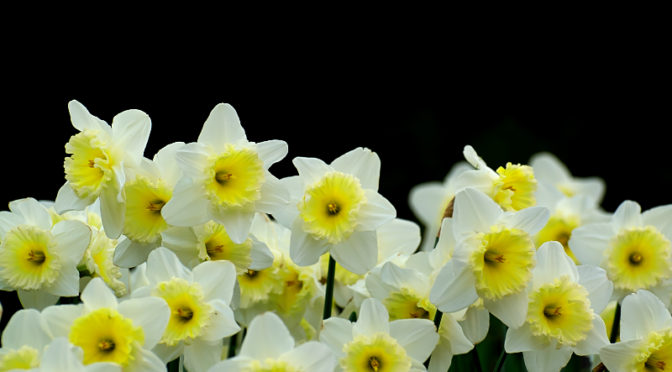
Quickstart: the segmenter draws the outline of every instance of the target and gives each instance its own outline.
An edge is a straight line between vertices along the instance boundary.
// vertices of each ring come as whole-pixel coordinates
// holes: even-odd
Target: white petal
[[[193,280],[201,285],[205,300],[216,299],[221,300],[228,304],[230,303],[233,295],[233,290],[236,280],[236,270],[234,265],[228,261],[208,261],[197,265],[193,270]]]
[[[335,260],[347,270],[353,273],[363,275],[374,267],[377,263],[378,258],[377,241],[377,237],[375,231],[355,231],[350,237],[339,243],[331,247],[330,253]]]
[[[182,178],[175,187],[172,197],[164,206],[161,210],[161,215],[169,225],[188,227],[206,223],[210,218],[208,211],[209,207],[209,201],[205,196],[201,184],[193,183],[190,179]]]
[[[389,315],[386,309],[379,300],[371,298],[363,300],[357,321],[353,326],[353,336],[364,335],[371,335],[378,332],[389,333],[390,328],[389,323]]]
[[[474,348],[474,345],[465,334],[462,327],[451,314],[443,314],[440,325],[441,329],[440,334],[440,342],[448,344],[451,354],[456,355],[464,354],[470,351]]]
[[[109,362],[98,362],[84,366],[84,372],[122,372],[121,366],[115,363]]]
[[[46,208],[33,198],[23,198],[25,199],[14,200],[9,203],[9,208],[12,212],[22,216],[26,224],[34,225],[44,230],[50,230],[52,225],[50,215]]]
[[[591,306],[596,313],[601,313],[608,304],[612,295],[613,289],[613,284],[607,277],[606,271],[600,267],[589,265],[581,265],[577,267],[579,275],[579,283],[588,290]]]
[[[124,372],[165,372],[166,368],[165,364],[161,360],[161,359],[149,350],[144,348],[137,348],[134,354],[135,358],[134,362],[130,364],[123,369]]]
[[[413,186],[409,195],[409,204],[414,214],[426,225],[435,225],[439,216],[443,215],[441,209],[444,200],[447,196],[447,191],[443,184],[436,182],[432,182]]]
[[[547,340],[541,337],[535,336],[532,334],[529,323],[525,323],[521,326],[516,328],[508,328],[505,339],[505,343],[504,345],[506,353],[515,353],[529,351],[541,348],[546,346],[549,344]]]
[[[134,326],[140,326],[144,331],[145,338],[144,343],[144,347],[148,349],[152,348],[158,343],[162,336],[168,323],[170,315],[170,309],[167,303],[162,298],[154,297],[145,297],[141,298],[134,298],[123,301],[118,306],[119,313],[131,319]]]
[[[20,302],[24,308],[31,308],[41,310],[58,302],[59,296],[50,294],[43,290],[27,291],[18,289],[17,292],[18,297]]]
[[[137,266],[146,261],[149,255],[158,245],[157,243],[151,243],[145,244],[133,241],[123,236],[115,248],[113,263],[118,266],[124,268],[132,268]]]
[[[304,232],[301,228],[302,220],[298,218],[294,221],[290,242],[290,257],[298,266],[306,266],[314,264],[318,262],[320,256],[326,252],[329,247],[326,241],[313,238],[312,236]]]
[[[626,228],[637,227],[642,226],[641,209],[640,205],[636,202],[627,200],[622,202],[616,210],[612,218],[613,223],[617,231]]]
[[[506,213],[501,220],[504,224],[512,228],[517,228],[526,231],[528,234],[533,235],[537,234],[546,224],[550,216],[550,213],[548,209],[544,207],[530,207],[513,213]]]
[[[212,110],[204,124],[198,138],[198,142],[209,145],[217,149],[221,149],[228,143],[235,143],[247,140],[245,132],[240,123],[240,120],[234,108],[229,104],[223,103],[219,103]]]
[[[188,269],[183,265],[172,251],[164,247],[159,247],[150,253],[147,260],[146,276],[151,283],[156,284],[161,282],[168,281],[175,277],[185,279],[189,281],[191,280],[192,276]]]
[[[58,277],[54,283],[44,290],[54,296],[75,297],[78,297],[80,288],[79,283],[79,272],[73,264],[72,266],[65,266],[61,268]]]
[[[537,263],[532,271],[534,287],[549,283],[553,283],[558,277],[567,276],[572,282],[578,282],[579,276],[576,266],[571,258],[566,254],[563,246],[558,241],[551,241],[543,244],[539,247],[536,253],[536,259]]]
[[[259,241],[253,238],[252,241],[252,246],[250,254],[252,261],[249,267],[249,269],[258,271],[270,267],[273,263],[274,258],[273,254],[265,243]]]
[[[343,346],[353,340],[353,333],[352,331],[353,323],[345,319],[341,318],[332,317],[323,321],[323,328],[319,335],[319,340],[331,348],[332,352],[339,358],[343,355]]]
[[[227,359],[219,362],[212,366],[207,372],[220,372],[224,371],[229,372],[237,372],[248,371],[250,368],[250,366],[255,360],[251,358],[243,356],[236,356],[235,358]]]
[[[261,188],[261,198],[255,202],[255,206],[259,211],[272,214],[274,215],[282,212],[283,209],[288,208],[289,200],[289,192],[286,187],[287,186],[269,172],[265,172],[265,180]]]
[[[526,318],[528,305],[528,295],[526,290],[522,290],[522,291],[502,297],[502,298],[496,301],[492,301],[484,300],[485,306],[489,311],[506,325],[509,327],[518,327],[522,325]]]
[[[23,223],[23,219],[19,216],[13,213],[6,211],[0,211],[0,239],[10,230],[15,227]]]
[[[652,332],[659,331],[671,325],[672,321],[672,317],[664,305],[655,295],[648,291],[639,289],[636,293],[626,296],[622,303],[622,308],[620,336],[621,340],[625,341],[635,339],[641,339],[645,338]]]
[[[107,286],[101,278],[96,277],[91,280],[84,289],[80,297],[86,309],[91,310],[101,308],[106,308],[117,309],[117,299],[111,290]]]
[[[177,183],[182,174],[182,172],[177,162],[177,151],[184,147],[186,143],[180,142],[174,142],[163,147],[153,156],[153,162],[159,170],[161,177],[168,185],[173,186]]]
[[[462,262],[453,259],[446,264],[438,274],[430,293],[430,301],[438,307],[442,312],[451,313],[466,308],[478,299],[478,295],[475,289],[475,280],[473,273],[468,265]]]
[[[92,203],[98,196],[94,196],[84,199],[77,196],[68,182],[66,182],[59,190],[55,200],[54,207],[57,213],[62,213],[71,210],[81,210]]]
[[[213,211],[213,220],[223,225],[231,240],[237,243],[242,243],[248,238],[250,229],[255,212],[254,210],[249,210],[236,208],[232,208],[224,211]]]
[[[309,185],[319,180],[324,174],[333,170],[333,169],[321,160],[316,158],[300,157],[295,157],[292,161],[298,172],[304,184],[305,185]]]
[[[410,357],[424,363],[434,349],[439,340],[439,335],[433,322],[425,319],[403,319],[392,321],[389,325],[389,331],[391,336],[396,339],[401,346],[405,349]]]
[[[456,239],[459,240],[465,235],[475,232],[487,232],[503,213],[500,207],[486,195],[474,189],[467,188],[465,190],[458,192],[455,198],[453,218],[453,228]]]
[[[599,356],[603,364],[611,371],[625,371],[634,370],[642,363],[637,361],[639,354],[640,356],[647,342],[646,340],[630,340],[604,346],[600,351]]]
[[[129,158],[133,165],[137,165],[142,157],[148,140],[151,129],[151,120],[147,114],[139,110],[132,109],[121,112],[114,117],[111,125],[115,144],[123,148],[125,157]]]
[[[381,195],[374,191],[369,189],[364,189],[366,201],[361,207],[359,211],[359,215],[357,221],[357,230],[364,231],[374,230],[383,224],[390,221],[396,217],[396,210],[392,204],[385,198]]]
[[[330,166],[336,170],[347,174],[351,174],[358,178],[363,188],[377,191],[378,189],[381,162],[377,154],[367,148],[360,147],[350,151],[342,155],[333,161]]]
[[[107,132],[110,130],[109,126],[105,122],[91,114],[90,113],[83,104],[75,100],[71,100],[68,104],[69,113],[73,127],[80,131],[88,130],[103,130]]]
[[[256,146],[259,157],[262,161],[264,165],[264,169],[268,169],[271,165],[283,159],[287,155],[288,151],[288,146],[286,142],[281,140],[269,140],[263,142],[257,143]]]
[[[54,306],[50,306],[42,310],[42,318],[46,324],[46,328],[52,337],[69,337],[70,327],[77,318],[82,315],[82,305],[56,305]],[[5,344],[4,339],[2,344]]]
[[[249,357],[260,360],[263,360],[268,358],[275,359],[294,348],[295,343],[293,338],[280,318],[275,314],[270,312],[266,312],[254,318],[251,323],[240,351],[240,355]]]
[[[589,178],[577,179],[575,178],[573,182],[577,194],[584,195],[588,196],[596,202],[594,203],[600,203],[603,197],[605,190],[605,182],[603,179],[596,177],[587,177]]]
[[[484,340],[489,330],[489,322],[490,318],[489,313],[484,307],[469,307],[463,320],[459,322],[465,335],[473,344],[477,344]]]
[[[166,364],[178,358],[184,351],[184,343],[180,342],[175,345],[171,346],[162,343],[158,343],[151,351],[161,359]]]
[[[73,220],[67,220],[59,222],[55,225],[52,231],[59,251],[59,255],[63,261],[75,265],[80,262],[89,243],[91,234],[91,229],[85,224],[81,222]]]
[[[107,236],[112,239],[116,239],[120,236],[123,229],[125,208],[125,203],[119,200],[119,190],[115,187],[110,185],[104,189],[100,196],[100,202],[101,216],[103,227]]]
[[[220,340],[225,337],[230,336],[238,332],[240,328],[235,320],[233,312],[229,306],[223,300],[213,300],[208,303],[214,307],[214,311],[210,316],[210,321],[207,327],[203,331],[200,338],[206,341],[213,341]]]
[[[592,322],[593,326],[588,333],[586,338],[578,343],[577,344],[574,349],[574,353],[578,355],[587,355],[598,354],[602,347],[609,344],[605,323],[599,315],[594,315]]]
[[[559,371],[568,363],[572,353],[571,349],[565,348],[557,349],[553,347],[550,347],[545,349],[523,352],[525,364],[529,372],[548,372]]]
[[[545,153],[539,153],[532,156],[529,164],[533,167],[534,175],[537,180],[555,185],[572,180],[571,174],[564,164],[552,154],[543,152]]]
[[[611,239],[615,234],[611,223],[595,223],[577,227],[572,232],[570,239],[568,243],[570,248],[577,258],[583,264],[589,264],[599,266],[602,262],[604,258],[603,253],[608,246]]]
[[[409,255],[416,251],[421,241],[420,228],[416,223],[411,221],[396,218],[377,228],[376,233],[377,233],[378,255],[379,262],[388,258],[396,254],[405,254]]]
[[[648,210],[642,213],[642,220],[644,225],[651,225],[655,227],[670,240],[672,237],[672,205],[665,205],[663,206],[659,206]]]
[[[40,363],[40,372],[51,372],[74,371],[84,371],[81,358],[82,349],[70,344],[66,338],[62,337],[56,339],[44,349]]]
[[[395,288],[406,288],[424,292],[429,284],[428,278],[424,275],[411,269],[399,267],[392,262],[386,262],[381,269],[381,279],[387,284]]]
[[[46,324],[42,318],[40,312],[34,309],[21,309],[12,315],[7,324],[2,334],[2,342],[3,348],[10,349],[17,349],[25,345],[27,345],[40,350],[51,341],[51,337],[47,330]]]
[[[184,352],[184,366],[186,371],[206,371],[215,364],[221,361],[223,345],[221,339],[213,342],[207,342],[196,339],[190,345],[185,345]]]
[[[176,150],[175,156],[177,163],[186,176],[198,180],[203,178],[205,173],[205,169],[208,165],[209,159],[212,155],[211,153],[212,149],[209,149],[206,145],[199,143],[188,143]]]
[[[427,370],[429,372],[443,372],[448,371],[452,363],[453,354],[450,351],[450,346],[446,338],[441,338],[432,353]]]
[[[484,161],[476,152],[474,148],[470,145],[466,145],[463,149],[463,155],[466,161],[470,163],[473,167],[478,169],[488,167]]]
[[[337,363],[336,359],[327,345],[314,341],[309,341],[284,354],[281,359],[289,362],[290,365],[298,367],[298,369],[302,371],[321,372],[333,372]]]

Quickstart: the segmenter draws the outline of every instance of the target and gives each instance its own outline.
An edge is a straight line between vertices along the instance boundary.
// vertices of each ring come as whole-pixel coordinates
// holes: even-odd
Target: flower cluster
[[[279,179],[268,170],[289,153],[284,140],[249,141],[234,109],[225,103],[215,106],[194,143],[169,143],[151,158],[143,157],[152,122],[141,110],[127,110],[114,117],[111,125],[91,114],[80,102],[71,101],[68,108],[76,134],[66,143],[65,181],[53,202],[28,198],[12,201],[0,215],[0,290],[16,293],[23,308],[12,314],[2,336],[0,371],[19,370],[46,371],[325,371],[367,372],[448,371],[456,355],[471,354],[473,371],[487,361],[498,370],[506,370],[507,355],[519,355],[529,371],[559,371],[574,357],[599,370],[624,371],[663,371],[672,366],[672,206],[662,206],[643,212],[635,201],[624,201],[612,214],[599,208],[606,187],[599,178],[575,178],[551,153],[536,154],[527,165],[508,163],[493,170],[468,144],[464,149],[465,161],[454,165],[443,182],[420,184],[410,191],[409,204],[424,227],[396,217],[395,207],[378,192],[381,159],[370,149],[356,148],[328,163],[316,158],[294,157],[297,175]],[[499,355],[478,355],[479,345],[496,336],[491,324],[496,320],[506,327]]]

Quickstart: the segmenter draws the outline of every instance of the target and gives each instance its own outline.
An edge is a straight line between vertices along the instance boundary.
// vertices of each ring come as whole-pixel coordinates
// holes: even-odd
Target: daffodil
[[[623,298],[620,332],[620,342],[604,346],[599,352],[600,359],[610,371],[667,371],[672,365],[672,317],[664,303],[651,292],[644,290],[639,290]]]
[[[48,307],[41,312],[50,332],[55,337],[67,337],[70,343],[81,348],[83,352],[83,363],[87,365],[100,362],[110,362],[121,366],[123,371],[165,371],[165,364],[150,350],[161,340],[172,312],[164,299],[153,297],[133,298],[118,302],[116,297],[100,278],[93,278],[80,295],[82,303],[78,305],[57,305]]]
[[[324,321],[324,326],[320,336],[320,341],[328,345],[336,356],[339,362],[337,371],[354,372],[363,372],[376,371],[383,372],[422,371],[426,370],[422,363],[427,359],[438,342],[439,336],[432,321],[425,319],[404,319],[389,321],[389,315],[384,305],[378,300],[372,298],[364,301],[359,312],[357,320],[354,324],[345,319],[332,317]]]
[[[78,221],[62,221],[52,226],[51,216],[45,207],[31,197],[10,202],[9,207],[11,212],[0,212],[0,238],[3,242],[0,246],[0,289],[8,291],[16,290],[23,306],[41,309],[57,302],[60,296],[72,297],[79,295],[79,274],[77,267],[89,243],[91,232],[86,225]]]
[[[455,209],[452,223],[454,236],[457,242],[453,256],[440,271],[430,294],[430,299],[442,312],[453,312],[466,308],[482,297],[485,306],[490,312],[511,327],[519,326],[524,320],[524,310],[527,305],[527,287],[532,275],[532,270],[535,264],[534,254],[536,249],[532,237],[545,225],[549,215],[548,209],[541,207],[531,207],[515,212],[505,212],[489,197],[476,189],[466,188],[455,196]]]
[[[542,245],[537,252],[537,265],[534,269],[528,299],[525,322],[519,327],[512,327],[508,329],[505,342],[505,350],[509,353],[522,352],[526,366],[529,371],[559,371],[569,360],[572,354],[583,355],[597,354],[601,348],[609,343],[604,323],[599,314],[608,303],[613,288],[604,271],[596,266],[584,266],[577,268],[572,259],[567,255],[559,242],[549,242]]]
[[[275,313],[268,312],[255,317],[251,322],[239,353],[236,357],[219,362],[210,368],[209,372],[227,371],[236,372],[298,372],[302,371],[333,372],[336,364],[334,356],[327,346],[315,341],[309,341],[297,346],[294,339],[279,317]]]
[[[535,195],[537,188],[537,181],[532,167],[526,165],[507,163],[505,167],[500,167],[494,170],[487,165],[471,146],[466,145],[463,152],[466,160],[476,169],[465,171],[459,174],[455,181],[455,187],[458,192],[466,187],[475,188],[489,196],[506,211],[518,211],[536,205]]]
[[[287,154],[287,145],[284,141],[274,140],[257,143],[248,141],[235,110],[229,104],[218,104],[212,111],[205,123],[196,143],[190,143],[179,149],[176,154],[177,161],[185,175],[177,184],[171,198],[160,211],[167,224],[185,227],[200,225],[212,220],[224,226],[230,238],[236,243],[242,243],[248,238],[248,234],[254,215],[257,211],[271,213],[285,204],[287,199],[287,192],[279,182],[268,170],[271,165],[280,160]]]
[[[61,372],[65,371],[72,372],[121,372],[121,366],[110,362],[100,362],[87,365],[83,365],[83,353],[81,348],[73,345],[64,337],[60,337],[53,340],[43,351],[39,368],[31,369],[31,372]]]
[[[2,334],[2,348],[0,348],[0,370],[2,372],[21,369],[26,370],[39,366],[44,347],[52,341],[52,338],[41,315],[37,310],[31,309],[23,309],[16,312],[9,320]]]
[[[609,222],[588,224],[575,229],[568,243],[580,263],[599,266],[605,269],[609,278],[614,284],[614,299],[621,299],[626,295],[641,289],[651,290],[669,305],[671,297],[672,261],[672,234],[667,225],[672,216],[672,206],[667,205],[654,208],[642,213],[640,205],[632,201],[624,201],[614,213]]]
[[[376,264],[378,255],[376,229],[384,223],[393,219],[397,213],[391,203],[377,192],[380,168],[380,160],[377,154],[368,149],[357,148],[337,158],[329,165],[316,158],[296,157],[293,162],[300,176],[291,178],[284,182],[296,190],[288,207],[283,213],[278,215],[278,220],[292,229],[290,252],[292,260],[299,265],[305,266],[317,263],[320,256],[328,251],[334,259],[346,269],[356,274],[363,274]]]
[[[170,318],[160,341],[153,350],[166,363],[184,354],[184,363],[187,370],[204,371],[221,359],[222,339],[241,330],[235,321],[233,312],[229,306],[233,295],[236,275],[235,268],[232,263],[225,261],[214,261],[202,263],[190,270],[181,263],[173,252],[162,246],[150,252],[147,262],[145,274],[148,280],[148,286],[137,290],[132,294],[136,298],[148,295],[161,298],[167,303],[170,309]]]
[[[465,171],[472,169],[468,163],[460,162],[454,165],[442,183],[438,182],[430,182],[417,185],[411,189],[409,196],[409,204],[416,217],[422,222],[425,227],[422,246],[422,251],[431,251],[434,247],[435,242],[441,227],[442,220],[446,217],[452,217],[454,198],[457,191],[457,183],[455,182],[459,175]]]
[[[78,101],[72,100],[68,106],[73,127],[81,132],[71,137],[66,146],[66,153],[71,156],[66,157],[64,165],[66,182],[59,190],[55,202],[55,209],[59,213],[69,210],[80,210],[100,198],[102,221],[109,238],[118,238],[123,229],[124,201],[123,187],[126,179],[125,170],[139,165],[151,130],[151,120],[144,112],[137,110],[126,110],[115,116],[111,126],[102,120],[94,116]]]
[[[605,189],[605,185],[603,180],[597,177],[581,178],[573,177],[565,165],[555,156],[549,153],[543,152],[532,156],[529,163],[534,170],[536,179],[541,183],[549,185],[563,194],[568,197],[583,195],[588,197],[598,204],[602,201]]]

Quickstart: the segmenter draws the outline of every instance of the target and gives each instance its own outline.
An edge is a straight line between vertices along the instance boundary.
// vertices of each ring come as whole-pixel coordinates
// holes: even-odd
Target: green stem
[[[227,353],[227,358],[231,358],[235,356],[236,355],[236,351],[237,343],[238,333],[237,333],[230,336],[228,352]]]
[[[170,372],[179,372],[180,359],[178,358],[172,361],[167,364],[167,371]]]
[[[611,333],[610,336],[610,341],[611,343],[615,343],[620,331],[621,308],[621,307],[619,303],[617,303],[613,320]]]
[[[325,300],[323,312],[323,320],[328,319],[331,315],[332,306],[333,300],[333,294],[334,280],[335,276],[336,262],[330,254],[329,259],[327,278],[326,287]]]
[[[475,369],[476,372],[482,372],[482,368],[481,365],[480,360],[476,346],[475,344],[471,352],[470,353],[472,357]]]
[[[499,357],[497,361],[497,363],[493,371],[494,372],[500,372],[502,369],[506,358],[508,354],[507,354],[505,350],[502,350],[502,352]]]

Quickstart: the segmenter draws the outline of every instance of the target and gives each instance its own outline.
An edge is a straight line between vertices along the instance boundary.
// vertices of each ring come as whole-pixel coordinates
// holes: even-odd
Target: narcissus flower
[[[151,120],[144,112],[137,110],[126,110],[115,116],[111,126],[91,114],[80,102],[72,100],[68,105],[73,126],[81,132],[71,137],[66,146],[66,153],[71,155],[65,159],[65,177],[67,181],[59,191],[55,201],[55,208],[59,214],[68,210],[80,210],[100,198],[102,221],[109,238],[117,238],[123,230],[124,205],[123,187],[126,179],[125,170],[136,166],[140,163],[151,129]]]
[[[292,177],[284,182],[296,190],[302,190],[292,195],[292,203],[278,219],[292,229],[290,252],[293,261],[299,265],[305,266],[315,264],[321,255],[329,251],[333,258],[345,268],[356,274],[363,274],[376,264],[378,258],[376,228],[395,217],[396,211],[390,202],[377,192],[380,167],[380,160],[375,152],[362,148],[357,148],[337,158],[329,165],[316,158],[296,157],[293,162],[299,173],[299,177]]]
[[[605,188],[604,180],[596,177],[584,178],[574,178],[563,163],[553,155],[549,153],[539,153],[532,156],[529,163],[534,170],[536,179],[541,183],[547,184],[569,197],[582,195],[590,198],[597,204],[601,203]]]
[[[601,360],[610,371],[667,371],[672,365],[672,318],[666,306],[651,292],[639,289],[636,293],[626,296],[622,303],[622,310],[620,332],[620,342],[603,347],[599,353]]]
[[[77,296],[79,292],[79,274],[77,267],[89,243],[91,232],[88,226],[79,221],[62,221],[52,226],[51,216],[45,207],[31,197],[14,201],[9,204],[11,212],[0,212],[0,238],[3,242],[0,246],[0,289],[8,291],[16,290],[23,306],[41,309],[57,302],[60,296]]]
[[[345,319],[332,317],[324,321],[324,327],[320,335],[320,341],[328,345],[332,350],[338,359],[339,363],[337,371],[354,372],[361,372],[378,371],[383,372],[422,371],[426,370],[422,363],[427,359],[438,342],[439,336],[432,321],[425,319],[403,319],[390,322],[388,313],[382,302],[372,298],[363,301],[357,320],[354,324]]]
[[[609,222],[584,225],[574,230],[568,245],[582,264],[596,265],[604,268],[614,284],[614,296],[619,299],[639,289],[647,289],[659,296],[664,303],[669,304],[672,294],[671,288],[672,274],[672,232],[668,227],[672,214],[672,206],[668,205],[657,207],[642,213],[638,203],[624,200],[614,213]]]
[[[594,266],[582,266],[577,268],[560,243],[556,242],[549,242],[542,245],[537,252],[537,265],[533,271],[531,287],[529,291],[525,323],[519,327],[508,328],[505,343],[505,349],[507,353],[523,352],[525,364],[529,371],[559,371],[569,360],[572,354],[583,355],[597,354],[601,348],[609,343],[604,322],[599,315],[608,302],[613,288],[604,271]]]
[[[456,194],[453,222],[453,233],[457,243],[453,257],[440,271],[430,294],[431,301],[443,312],[453,312],[463,309],[472,304],[480,297],[489,311],[510,327],[518,327],[524,320],[524,310],[527,305],[527,289],[535,262],[534,255],[536,249],[532,237],[545,225],[549,215],[548,209],[541,207],[530,207],[517,212],[503,212],[501,208],[486,195],[474,189],[468,188]]]
[[[217,363],[207,371],[212,372],[224,371],[241,372],[295,372],[302,371],[333,372],[336,364],[334,356],[327,346],[315,341],[309,341],[298,346],[295,345],[295,341],[279,317],[273,313],[267,312],[256,317],[251,322],[239,353],[236,357]]]
[[[205,123],[196,143],[189,143],[177,151],[177,161],[185,174],[175,187],[172,197],[160,211],[168,224],[185,227],[200,225],[212,220],[225,226],[227,233],[235,243],[241,243],[247,239],[251,223],[256,212],[272,213],[287,202],[287,192],[279,182],[268,170],[271,165],[285,157],[287,153],[287,145],[284,141],[272,140],[259,143],[249,142],[234,109],[229,104],[218,104],[212,111]]]
[[[24,309],[16,312],[9,320],[2,334],[2,348],[0,348],[0,371],[6,371],[22,369],[27,370],[32,368],[39,367],[44,348],[53,340],[41,315],[37,310],[31,309]]]

